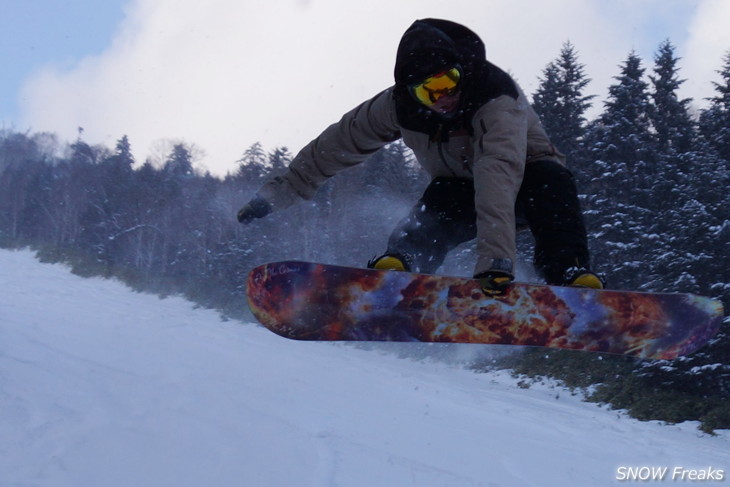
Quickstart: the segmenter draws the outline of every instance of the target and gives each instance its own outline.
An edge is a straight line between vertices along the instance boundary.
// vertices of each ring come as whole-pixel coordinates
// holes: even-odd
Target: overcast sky
[[[128,134],[137,160],[162,154],[173,140],[194,144],[200,151],[198,165],[220,176],[235,170],[237,161],[248,146],[260,141],[266,150],[285,145],[294,153],[346,111],[391,84],[396,47],[403,32],[416,18],[439,17],[461,22],[479,33],[486,43],[488,59],[512,73],[530,96],[546,64],[556,58],[564,41],[572,41],[591,81],[585,93],[599,95],[593,113],[599,111],[608,86],[631,50],[638,52],[649,72],[658,45],[668,37],[677,48],[682,77],[688,79],[681,94],[702,106],[703,98],[714,95],[711,81],[720,81],[716,71],[721,68],[723,55],[730,50],[730,0],[265,0],[106,0],[97,3],[80,0],[0,0],[3,11],[0,32],[3,66],[0,85],[4,95],[0,109],[3,127],[21,131],[54,131],[64,140],[74,140],[81,126],[86,142],[111,146],[123,135]]]

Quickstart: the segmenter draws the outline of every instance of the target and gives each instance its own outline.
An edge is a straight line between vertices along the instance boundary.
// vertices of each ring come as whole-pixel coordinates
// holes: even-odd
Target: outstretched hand
[[[273,211],[272,204],[260,196],[256,196],[239,210],[237,217],[238,221],[243,224],[247,224],[258,218],[263,218]]]

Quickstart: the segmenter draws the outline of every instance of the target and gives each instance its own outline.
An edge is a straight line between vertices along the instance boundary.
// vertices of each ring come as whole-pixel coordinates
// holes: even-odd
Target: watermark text
[[[626,481],[648,482],[652,481],[697,482],[721,482],[725,480],[726,474],[725,470],[710,466],[702,468],[688,468],[680,466],[669,467],[667,466],[619,466],[616,470],[615,480]]]

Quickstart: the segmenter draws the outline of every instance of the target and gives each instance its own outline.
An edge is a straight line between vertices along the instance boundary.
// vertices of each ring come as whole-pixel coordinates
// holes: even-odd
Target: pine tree
[[[114,155],[110,159],[113,163],[123,167],[130,168],[135,162],[135,160],[131,148],[131,144],[127,135],[125,135],[117,141]]]
[[[192,151],[184,144],[178,143],[173,146],[172,152],[169,155],[164,166],[164,172],[171,177],[176,178],[191,177],[194,173],[192,158]]]
[[[711,290],[714,295],[722,298],[728,308],[730,305],[730,277],[727,272],[730,267],[730,220],[727,215],[730,207],[730,172],[730,50],[724,56],[722,69],[718,71],[724,83],[713,83],[717,94],[713,97],[709,97],[710,105],[700,116],[700,130],[705,155],[702,166],[698,168],[697,186],[699,187],[709,215],[713,217],[713,223],[709,226],[706,234],[707,246],[714,258],[708,271],[714,280]]]
[[[562,112],[560,105],[560,71],[556,61],[551,61],[543,70],[542,78],[539,78],[540,83],[537,90],[533,95],[532,106],[540,118],[541,122],[548,133],[554,138],[557,136],[560,126],[558,121],[561,117]]]
[[[284,170],[292,161],[293,157],[287,147],[278,147],[269,153],[268,158],[270,170],[274,172],[278,172]]]
[[[723,81],[722,83],[714,82],[713,83],[717,95],[713,97],[709,97],[710,104],[709,108],[702,113],[700,119],[700,130],[703,137],[707,142],[718,154],[722,158],[727,161],[730,161],[730,50],[724,55],[724,63],[722,69],[718,71]]]
[[[643,203],[651,216],[645,223],[647,234],[656,236],[654,244],[648,249],[645,286],[657,290],[671,290],[681,286],[682,290],[697,292],[697,276],[694,270],[700,263],[695,260],[702,252],[695,252],[697,238],[685,238],[695,233],[686,226],[701,227],[699,219],[704,212],[703,205],[695,196],[693,173],[704,154],[691,153],[696,138],[694,124],[688,110],[690,99],[680,100],[677,91],[684,81],[678,79],[677,59],[674,54],[674,46],[667,39],[660,46],[655,57],[654,75],[650,77],[653,88],[651,95],[652,102],[649,113],[652,124],[655,151],[653,164],[646,167],[642,175],[645,181],[650,181],[648,197]],[[694,259],[688,257],[694,255]]]
[[[690,116],[688,109],[691,99],[679,99],[677,91],[685,80],[680,80],[677,75],[678,71],[677,63],[679,59],[674,55],[675,47],[667,39],[660,46],[655,58],[654,76],[649,76],[653,85],[652,102],[650,116],[655,133],[655,143],[659,153],[668,155],[686,152],[692,149],[692,145],[695,138],[695,125]]]
[[[239,165],[238,170],[235,177],[251,187],[258,187],[265,176],[270,171],[269,162],[274,157],[268,157],[260,143],[256,142],[249,147],[238,161]]]
[[[616,83],[609,87],[609,95],[604,104],[604,111],[599,118],[590,125],[586,133],[587,155],[590,162],[581,168],[582,191],[586,192],[584,203],[594,267],[607,274],[610,286],[618,288],[639,289],[643,282],[638,271],[643,267],[645,246],[652,244],[645,231],[646,222],[650,217],[646,208],[647,202],[651,197],[649,187],[652,182],[643,176],[652,165],[651,134],[648,85],[643,78],[644,72],[641,59],[632,51],[621,68],[621,74],[615,78]]]
[[[585,74],[584,65],[579,63],[577,54],[574,47],[570,42],[566,42],[563,46],[557,59],[547,65],[543,72],[543,77],[537,90],[533,96],[533,106],[555,146],[566,155],[570,164],[578,155],[579,145],[586,125],[585,111],[592,105],[591,101],[595,95],[583,95],[584,91],[590,80]]]
[[[593,160],[598,160],[614,163],[634,164],[652,160],[654,151],[653,137],[651,133],[650,108],[648,84],[644,79],[645,70],[642,66],[642,59],[632,50],[621,69],[621,74],[615,78],[618,82],[609,87],[609,96],[604,104],[605,108],[603,113],[589,130],[591,144],[589,145]]]

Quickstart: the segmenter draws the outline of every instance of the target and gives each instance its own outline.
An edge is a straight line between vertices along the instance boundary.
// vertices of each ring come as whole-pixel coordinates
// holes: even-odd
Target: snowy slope
[[[621,467],[668,467],[666,482],[676,467],[730,471],[730,431],[713,438],[699,433],[694,423],[675,426],[639,422],[577,399],[565,391],[542,386],[522,390],[507,374],[478,374],[441,363],[413,361],[342,345],[294,342],[276,336],[256,325],[221,321],[216,313],[195,308],[186,301],[133,293],[117,282],[76,277],[61,266],[39,264],[30,252],[0,251],[0,486],[176,486],[368,486],[598,486],[620,484]]]

